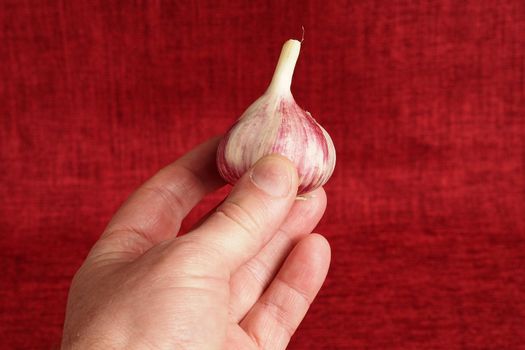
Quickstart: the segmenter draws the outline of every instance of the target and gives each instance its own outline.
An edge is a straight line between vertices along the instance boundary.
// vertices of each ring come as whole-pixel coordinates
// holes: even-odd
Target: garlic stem
[[[290,93],[291,83],[295,66],[300,52],[301,42],[297,40],[290,39],[284,43],[281,53],[270,84],[268,88],[268,92],[282,94]]]

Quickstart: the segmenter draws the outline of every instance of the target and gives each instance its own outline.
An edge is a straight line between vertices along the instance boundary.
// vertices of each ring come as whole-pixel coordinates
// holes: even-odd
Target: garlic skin
[[[295,40],[288,40],[284,45],[271,83],[266,92],[251,105],[247,109],[221,140],[217,152],[217,164],[220,175],[232,185],[261,158],[271,154],[279,154],[291,160],[297,168],[299,179],[298,196],[310,192],[326,183],[334,171],[336,158],[334,145],[329,135],[315,120],[310,114],[297,105],[290,91],[290,87],[294,68],[299,54],[301,42]]]

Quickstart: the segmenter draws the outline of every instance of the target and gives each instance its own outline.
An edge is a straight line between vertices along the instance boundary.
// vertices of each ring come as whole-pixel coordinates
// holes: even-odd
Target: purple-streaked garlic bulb
[[[298,190],[298,195],[310,192],[326,183],[332,174],[335,166],[336,158],[334,145],[329,135],[315,120],[310,114],[297,105],[291,93],[290,88],[295,65],[300,51],[301,42],[294,40],[288,40],[283,46],[272,80],[266,92],[250,106],[230,129],[219,144],[217,155],[217,163],[220,174],[228,182],[233,184],[254,164],[264,156],[277,153],[286,157],[294,163],[297,169],[300,183]]]

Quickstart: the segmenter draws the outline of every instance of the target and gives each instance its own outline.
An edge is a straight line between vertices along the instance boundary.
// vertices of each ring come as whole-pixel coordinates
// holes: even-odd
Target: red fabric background
[[[1,0],[0,5],[0,269],[0,342],[5,349],[49,348],[59,342],[67,291],[71,278],[115,209],[137,185],[200,141],[224,131],[267,86],[283,41],[300,36],[303,24],[307,33],[292,88],[297,101],[317,118],[332,135],[339,155],[336,172],[326,188],[329,198],[328,212],[318,228],[333,245],[333,261],[327,282],[289,348],[294,349],[525,349],[525,2],[493,0],[297,1],[290,2],[58,1]],[[220,198],[215,194],[192,214],[185,228]]]

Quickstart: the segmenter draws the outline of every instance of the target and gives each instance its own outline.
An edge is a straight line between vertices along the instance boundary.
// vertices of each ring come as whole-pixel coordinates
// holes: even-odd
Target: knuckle
[[[273,283],[277,285],[272,294],[261,299],[260,304],[262,310],[271,320],[272,326],[283,331],[289,339],[292,337],[300,323],[292,315],[299,310],[304,310],[308,309],[312,301],[308,294],[304,291],[285,280],[276,276]],[[264,348],[266,339],[262,339],[260,334],[252,334],[251,336],[260,348]]]
[[[165,186],[156,185],[152,186],[147,186],[143,187],[143,191],[153,193],[153,195],[157,195],[168,207],[172,215],[176,217],[180,216],[179,212],[181,207],[182,209],[185,205],[185,201],[183,197],[177,192],[172,190]]]
[[[268,315],[274,320],[276,327],[281,328],[285,332],[287,336],[291,338],[295,332],[297,327],[290,322],[289,312],[284,305],[275,302],[271,299],[267,299],[261,303],[262,305]],[[258,345],[261,341],[259,338]]]
[[[262,230],[262,223],[260,219],[253,213],[246,209],[242,206],[235,202],[230,200],[226,200],[217,210],[216,213],[223,216],[223,217],[248,234]]]
[[[299,300],[303,302],[306,307],[310,307],[309,306],[312,302],[312,298],[309,296],[307,292],[301,289],[282,278],[276,275],[275,280],[277,283],[281,283],[284,287],[285,290],[289,293],[291,298],[293,298],[293,300]]]
[[[248,261],[243,267],[253,279],[256,284],[262,285],[266,285],[271,277],[275,272],[273,268],[267,263],[264,260],[260,259],[256,256]]]

